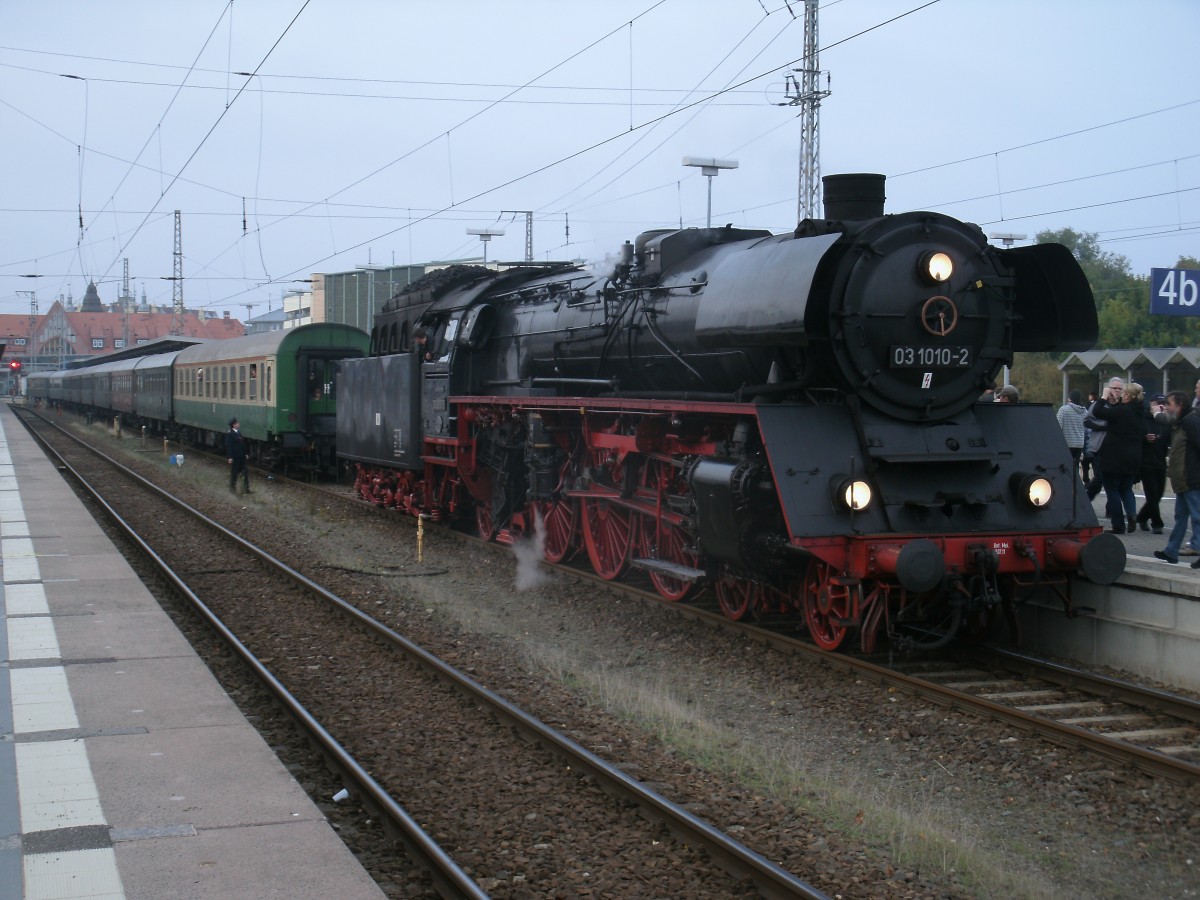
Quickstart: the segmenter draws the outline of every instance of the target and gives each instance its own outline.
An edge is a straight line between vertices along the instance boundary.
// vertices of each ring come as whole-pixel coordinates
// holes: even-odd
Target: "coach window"
[[[250,364],[249,369],[249,400],[253,401],[257,399],[257,364]]]
[[[267,365],[265,368],[264,400],[268,403],[270,403],[272,399],[272,380],[273,370],[271,366]]]
[[[246,374],[246,366],[241,364],[238,368],[239,398],[241,400],[246,400],[247,395]]]

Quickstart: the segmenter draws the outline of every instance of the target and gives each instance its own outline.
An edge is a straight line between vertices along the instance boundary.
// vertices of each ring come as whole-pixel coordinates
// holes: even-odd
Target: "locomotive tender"
[[[902,646],[930,647],[984,627],[1040,584],[1055,590],[1071,616],[1074,578],[1109,584],[1124,570],[1125,549],[1117,537],[1102,533],[1050,407],[977,402],[1015,352],[1089,349],[1098,334],[1094,301],[1080,266],[1062,245],[992,248],[978,227],[931,211],[883,215],[883,175],[827,176],[824,220],[805,220],[790,234],[722,228],[651,231],[624,245],[620,259],[603,273],[566,263],[489,270],[462,266],[434,273],[394,297],[376,318],[369,357],[345,362],[339,387],[338,455],[357,466],[356,490],[369,501],[439,520],[473,515],[483,537],[509,540],[536,534],[552,562],[582,549],[601,578],[618,579],[630,565],[645,570],[661,595],[675,601],[708,584],[729,618],[773,612],[802,614],[817,645],[835,650],[855,635],[868,653],[885,637]]]

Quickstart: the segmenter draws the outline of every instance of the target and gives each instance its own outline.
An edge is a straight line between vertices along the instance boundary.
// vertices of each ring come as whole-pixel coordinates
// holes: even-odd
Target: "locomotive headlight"
[[[855,511],[859,511],[867,507],[871,501],[872,495],[869,484],[865,481],[857,480],[848,484],[843,493],[843,500],[847,507]]]
[[[1053,487],[1048,479],[1039,475],[1024,473],[1015,473],[1010,480],[1010,486],[1019,501],[1033,508],[1042,508],[1048,505],[1053,496]]]
[[[949,255],[943,252],[929,251],[922,255],[919,265],[919,274],[923,279],[935,284],[945,283],[953,273],[953,263]]]
[[[835,502],[852,511],[860,511],[864,509],[871,503],[872,493],[869,483],[861,479],[855,479],[845,476],[835,476],[831,483],[831,492]]]

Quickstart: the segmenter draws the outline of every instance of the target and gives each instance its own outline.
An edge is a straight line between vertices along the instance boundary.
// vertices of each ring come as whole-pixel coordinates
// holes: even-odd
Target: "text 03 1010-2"
[[[971,366],[971,348],[964,346],[938,346],[894,345],[890,351],[890,365],[894,368],[965,368]]]

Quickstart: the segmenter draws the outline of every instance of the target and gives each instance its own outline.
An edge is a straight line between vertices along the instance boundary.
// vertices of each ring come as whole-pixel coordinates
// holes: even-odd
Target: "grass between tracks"
[[[859,765],[832,741],[795,734],[765,740],[763,734],[743,735],[700,711],[695,700],[677,695],[677,688],[660,676],[648,682],[642,667],[602,666],[581,669],[578,656],[557,647],[525,645],[529,665],[619,717],[653,734],[662,742],[714,775],[745,786],[751,791],[796,810],[833,831],[876,847],[887,860],[883,873],[901,876],[908,872],[956,874],[975,897],[1060,897],[1060,888],[1051,888],[1035,872],[1045,869],[1046,860],[1014,862],[1023,852],[1016,846],[1000,847],[971,834],[971,825],[936,795],[940,791],[955,791],[948,771],[942,777],[887,775]],[[720,828],[752,823],[714,822]]]

